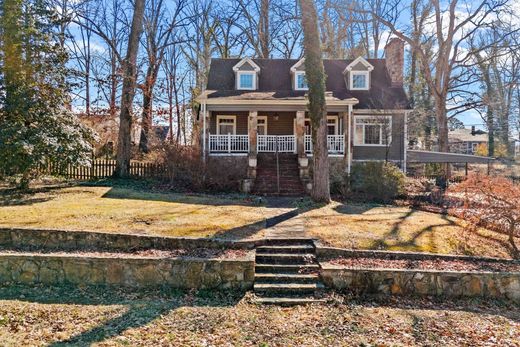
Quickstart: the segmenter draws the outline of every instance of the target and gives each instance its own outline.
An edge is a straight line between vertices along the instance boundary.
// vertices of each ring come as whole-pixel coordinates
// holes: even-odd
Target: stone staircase
[[[306,194],[300,179],[297,155],[288,153],[278,153],[278,159],[280,174],[280,192],[277,191],[277,178],[276,153],[259,153],[257,157],[257,175],[255,181],[253,192],[254,194],[263,195],[301,196]]]
[[[254,291],[257,297],[257,302],[265,304],[292,305],[322,302],[320,298],[321,292],[324,287],[319,278],[319,265],[316,259],[314,246],[312,240],[303,238],[280,239],[275,238],[266,240],[266,245],[257,247],[256,252]]]

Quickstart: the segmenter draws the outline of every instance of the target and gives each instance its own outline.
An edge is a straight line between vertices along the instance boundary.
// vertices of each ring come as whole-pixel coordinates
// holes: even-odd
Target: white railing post
[[[231,135],[232,134],[228,133],[228,137],[227,141],[228,147],[228,153],[231,153]]]

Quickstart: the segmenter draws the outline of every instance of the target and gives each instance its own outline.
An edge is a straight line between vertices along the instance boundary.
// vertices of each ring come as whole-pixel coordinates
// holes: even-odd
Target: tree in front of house
[[[508,155],[508,151],[507,146],[501,143],[496,143],[494,146],[494,151],[491,155],[488,149],[488,145],[487,143],[483,143],[481,144],[480,144],[476,147],[475,154],[481,156],[490,156],[500,158],[506,158]]]
[[[47,1],[13,0],[4,0],[0,6],[0,142],[0,170],[9,176],[20,177],[19,185],[22,189],[27,187],[31,179],[37,172],[37,167],[49,161],[54,161],[65,165],[78,163],[85,164],[92,150],[90,143],[93,134],[79,123],[70,110],[67,79],[68,71],[65,66],[67,55],[60,43],[59,24],[58,18]]]
[[[325,76],[318,27],[317,14],[314,2],[311,0],[300,0],[300,4],[302,13],[302,24],[304,36],[305,73],[309,87],[309,103],[308,107],[312,128],[313,156],[313,186],[311,194],[314,201],[328,203],[330,199],[329,172],[328,152],[327,143],[327,125],[325,91]]]
[[[520,258],[520,252],[516,243],[520,235],[520,186],[503,177],[493,177],[484,175],[474,174],[469,176],[467,180],[450,188],[451,193],[462,194],[465,200],[464,206],[455,210],[456,213],[471,223],[472,227],[486,226],[497,229],[506,234],[511,249],[511,253],[514,258]]]

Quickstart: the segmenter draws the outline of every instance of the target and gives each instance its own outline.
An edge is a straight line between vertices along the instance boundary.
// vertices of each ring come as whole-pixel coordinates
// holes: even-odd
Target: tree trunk
[[[269,14],[270,0],[261,0],[260,15],[258,33],[259,38],[262,57],[260,58],[269,58],[270,49],[269,44],[270,39],[269,36]]]
[[[130,168],[131,146],[132,113],[133,99],[135,94],[136,74],[136,62],[139,46],[139,40],[142,29],[142,24],[144,13],[145,0],[136,0],[134,10],[130,34],[128,41],[127,55],[124,62],[124,75],[121,101],[120,122],[119,129],[118,146],[115,175],[117,177],[128,177]]]
[[[321,46],[318,29],[317,13],[313,0],[300,0],[302,16],[302,24],[304,35],[304,46],[305,70],[309,88],[309,111],[312,127],[313,153],[313,188],[311,194],[313,200],[317,202],[330,202],[329,169],[327,145],[327,126],[325,92],[325,76],[322,58]]]
[[[151,87],[149,82],[146,82],[143,91],[143,105],[141,126],[141,130],[139,144],[139,149],[144,153],[149,153],[149,141],[150,131],[152,128],[152,92]]]
[[[518,248],[515,243],[515,239],[516,223],[510,223],[508,238],[510,244],[512,249],[512,255],[514,259],[519,259],[520,257],[520,252]]]
[[[446,97],[436,96],[435,99],[435,111],[438,129],[438,143],[440,152],[449,152],[448,133],[449,128],[448,127],[446,104]]]

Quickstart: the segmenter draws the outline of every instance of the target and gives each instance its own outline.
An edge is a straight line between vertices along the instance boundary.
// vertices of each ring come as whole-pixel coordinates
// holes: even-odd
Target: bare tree
[[[314,201],[327,203],[330,201],[329,168],[327,142],[327,117],[325,97],[325,77],[318,26],[317,12],[313,0],[300,0],[300,4],[302,12],[302,24],[304,36],[304,46],[305,68],[306,76],[309,87],[309,114],[312,126],[313,154],[313,186],[311,194]]]
[[[174,30],[181,24],[182,18],[179,18],[184,6],[184,0],[177,0],[175,7],[171,16],[167,16],[167,10],[163,0],[149,0],[145,8],[144,27],[144,33],[147,61],[147,67],[144,82],[140,86],[143,92],[142,115],[141,128],[139,146],[140,150],[147,154],[149,149],[148,146],[150,131],[152,127],[153,102],[154,90],[159,72],[167,47],[175,43]]]
[[[123,64],[124,73],[123,82],[118,142],[118,148],[116,160],[116,165],[115,176],[120,177],[128,177],[130,169],[131,147],[132,112],[133,100],[135,93],[136,78],[137,72],[136,63],[139,46],[139,40],[142,30],[142,25],[144,14],[145,0],[135,0],[135,4],[134,8],[130,34],[128,38],[127,52]]]
[[[468,59],[469,53],[465,53],[462,49],[467,39],[489,24],[490,19],[499,15],[507,0],[484,0],[476,4],[468,3],[464,6],[466,13],[462,14],[458,11],[465,5],[456,0],[449,0],[444,8],[439,0],[432,0],[432,12],[431,19],[432,33],[426,32],[422,35],[432,35],[431,40],[435,48],[434,57],[430,55],[429,45],[425,45],[423,41],[417,41],[411,34],[406,34],[398,28],[397,24],[393,23],[374,11],[369,11],[375,18],[389,28],[393,34],[408,43],[418,55],[423,75],[432,93],[438,130],[438,145],[440,151],[449,151],[448,136],[448,116],[447,103],[453,71],[462,63]],[[361,13],[367,10],[360,9]]]

